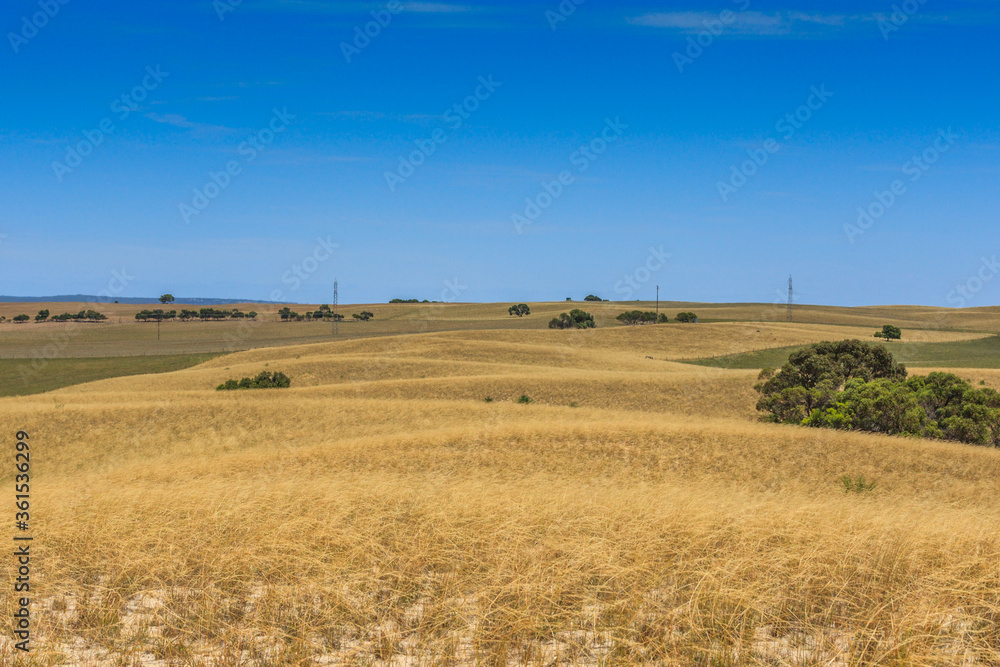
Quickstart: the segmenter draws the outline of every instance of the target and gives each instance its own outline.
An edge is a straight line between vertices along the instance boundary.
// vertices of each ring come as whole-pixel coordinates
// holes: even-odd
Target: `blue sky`
[[[0,294],[99,293],[113,283],[121,296],[172,294],[329,302],[338,277],[342,302],[381,302],[393,297],[469,301],[559,300],[594,293],[610,299],[662,299],[773,302],[793,274],[799,302],[845,305],[901,303],[980,306],[1000,302],[1000,280],[993,281],[1000,205],[1000,99],[996,71],[1000,56],[1000,2],[990,1],[764,3],[753,0],[681,3],[565,1],[511,3],[182,0],[152,3],[69,0],[9,0],[0,11],[0,88]]]

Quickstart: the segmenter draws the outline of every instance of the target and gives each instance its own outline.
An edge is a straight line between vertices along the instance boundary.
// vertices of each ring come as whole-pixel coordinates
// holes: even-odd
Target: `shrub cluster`
[[[282,321],[324,320],[328,320],[343,321],[344,315],[337,313],[333,313],[328,305],[322,304],[317,311],[308,311],[303,314],[293,311],[288,307],[281,308],[278,313]]]
[[[217,386],[216,390],[258,389],[267,388],[288,388],[290,385],[290,378],[281,372],[275,372],[271,373],[264,371],[254,377],[245,377],[238,381],[231,379]]]
[[[203,321],[217,321],[231,319],[256,319],[257,315],[255,311],[244,313],[235,308],[231,310],[208,308],[197,310],[182,309],[179,313],[175,310],[165,311],[161,309],[145,309],[135,314],[135,319],[141,321],[160,321],[176,319],[183,321],[189,321],[195,319],[199,319]]]
[[[679,312],[675,317],[676,321],[683,323],[697,323],[698,319],[697,315],[692,312]]]
[[[522,317],[530,314],[530,307],[526,304],[520,304],[512,305],[508,310],[509,315],[517,315],[518,317]]]
[[[967,382],[952,374],[939,372],[907,378],[907,370],[882,346],[850,340],[833,343],[821,343],[790,355],[789,360],[776,375],[770,370],[761,371],[761,382],[755,387],[761,396],[756,409],[768,413],[772,421],[822,427],[952,440],[979,445],[1000,446],[1000,393],[990,388],[974,388]]]
[[[557,317],[552,319],[549,323],[548,327],[554,329],[593,328],[596,326],[593,315],[579,309],[574,309],[567,313],[562,313]]]
[[[421,303],[421,301],[415,298],[407,299],[394,298],[389,301],[390,304],[412,304]],[[426,298],[422,303],[430,303]]]
[[[35,317],[35,322],[54,321],[62,322],[69,321],[88,321],[95,322],[105,320],[108,317],[97,311],[91,309],[79,311],[77,314],[67,313],[49,317],[50,311],[46,309],[40,311]],[[13,318],[14,322],[22,323],[31,320],[30,316],[23,314]]]
[[[591,294],[584,298],[584,301],[591,301],[600,302],[605,300],[600,297],[592,294]]]
[[[644,311],[634,310],[624,312],[618,315],[616,319],[626,325],[639,325],[653,323],[666,323],[670,320],[664,312],[658,315],[653,311]]]

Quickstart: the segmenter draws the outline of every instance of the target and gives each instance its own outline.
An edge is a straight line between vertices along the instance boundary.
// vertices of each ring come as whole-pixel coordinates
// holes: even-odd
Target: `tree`
[[[413,298],[410,299],[392,298],[389,303],[392,304],[402,304],[419,303],[419,299]]]
[[[590,294],[584,298],[585,301],[593,301],[600,302],[604,300],[600,297],[592,294]]]
[[[25,314],[21,314],[14,317],[13,320],[16,323],[21,323],[29,321],[31,319],[29,315]]]
[[[669,320],[668,316],[664,313],[660,313],[658,317],[657,322],[659,324],[667,323],[670,321]]]
[[[167,293],[160,296],[159,299],[160,303],[163,304],[171,303],[175,301],[175,297],[171,294]]]
[[[35,322],[40,322],[44,321],[49,318],[50,312],[47,308],[39,311],[35,318]]]
[[[279,316],[282,321],[288,321],[292,316],[292,312],[290,307],[285,307],[281,308],[278,312]]]
[[[892,325],[884,325],[882,331],[874,333],[874,337],[889,340],[901,340],[901,330],[899,327]]]
[[[512,305],[508,310],[509,315],[516,315],[519,317],[530,314],[530,309],[528,305],[523,303],[521,304]]]
[[[616,319],[626,325],[639,325],[649,323],[654,323],[658,320],[656,313],[652,311],[644,311],[634,310],[624,312],[618,315]]]
[[[258,314],[256,311],[249,311],[247,314],[247,318],[255,321]]]
[[[374,318],[374,314],[368,311],[363,311],[359,314],[353,314],[352,317],[359,321],[369,321]]]
[[[552,319],[549,324],[549,328],[559,329],[586,328],[593,328],[596,326],[592,315],[579,309],[574,309],[567,313],[562,313],[557,317]]]
[[[880,345],[873,345],[856,340],[819,343],[791,354],[787,362],[777,374],[767,369],[761,372],[756,389],[761,396],[756,407],[760,412],[770,412],[772,421],[800,423],[815,410],[822,410],[832,405],[838,392],[851,380],[857,379],[867,382],[883,379],[901,381],[906,380],[907,372],[905,366],[896,362],[886,348]]]
[[[676,321],[683,323],[696,323],[698,319],[696,314],[692,312],[679,312],[675,317]]]

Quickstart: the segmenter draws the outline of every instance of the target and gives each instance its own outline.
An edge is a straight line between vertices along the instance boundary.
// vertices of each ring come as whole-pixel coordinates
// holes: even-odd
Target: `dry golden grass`
[[[318,664],[1000,665],[1000,451],[963,445],[763,424],[754,421],[754,372],[695,367],[672,361],[737,346],[810,343],[844,327],[719,324],[570,331],[442,333],[250,350],[173,373],[110,379],[39,395],[0,400],[0,433],[26,428],[32,435],[39,584],[34,624],[42,643],[36,664],[283,665]],[[262,370],[282,370],[293,377],[292,389],[216,393],[216,383]],[[844,493],[841,475],[862,476],[877,483],[871,493]],[[962,375],[997,387],[1000,372],[964,369]],[[14,664],[10,645],[2,644],[0,665]],[[0,612],[10,619],[12,600],[3,595]],[[3,469],[0,486],[9,489],[10,473]]]

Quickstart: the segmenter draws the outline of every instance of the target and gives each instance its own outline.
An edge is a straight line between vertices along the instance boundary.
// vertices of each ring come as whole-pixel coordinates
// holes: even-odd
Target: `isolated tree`
[[[508,310],[509,315],[516,315],[519,317],[530,314],[530,309],[528,305],[523,303],[521,304],[512,305]]]
[[[901,330],[899,327],[892,325],[884,325],[882,331],[874,333],[874,337],[889,340],[901,340]]]
[[[773,421],[800,423],[815,409],[824,409],[832,405],[838,392],[850,381],[857,379],[867,382],[878,380],[904,381],[908,375],[905,366],[896,362],[884,346],[865,343],[858,340],[819,343],[791,354],[786,363],[776,375],[764,369],[758,378],[762,381],[754,387],[761,396],[757,404],[758,411],[769,412]]]
[[[592,315],[579,309],[574,309],[567,313],[562,313],[557,317],[552,319],[549,324],[549,328],[559,329],[588,328],[594,328],[596,325]]]
[[[39,311],[35,318],[35,322],[40,322],[44,321],[49,318],[50,312],[47,308]]]
[[[604,300],[600,297],[592,294],[590,294],[584,298],[585,301],[593,301],[600,302]]]
[[[175,301],[175,297],[171,294],[167,293],[160,296],[159,299],[160,303],[164,304],[171,303]]]
[[[29,315],[25,314],[21,314],[14,317],[13,320],[16,323],[21,323],[29,321],[31,319]]]
[[[256,311],[249,311],[247,314],[247,318],[255,321],[258,314]]]
[[[676,321],[683,323],[696,323],[698,319],[696,314],[692,312],[679,312],[675,317]]]

